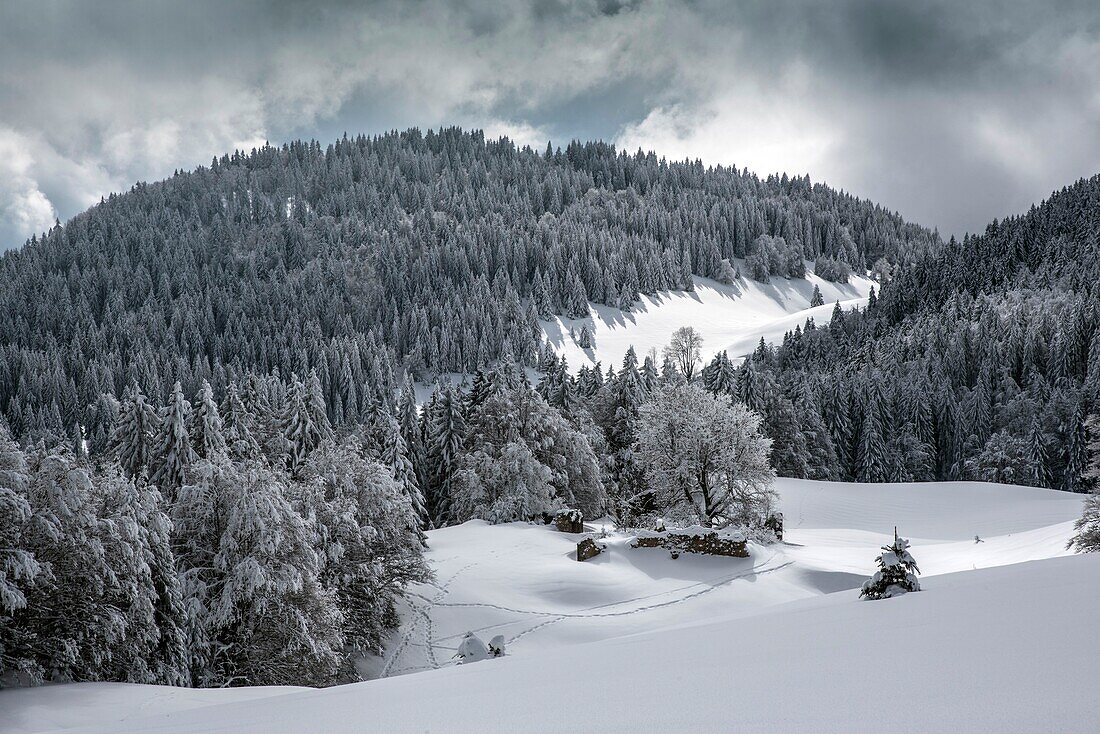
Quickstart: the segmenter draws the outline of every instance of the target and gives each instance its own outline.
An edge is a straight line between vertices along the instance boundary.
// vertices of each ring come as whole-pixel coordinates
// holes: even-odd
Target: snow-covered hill
[[[871,731],[887,727],[897,731],[1078,731],[1100,713],[1100,704],[1071,685],[1071,674],[1100,653],[1100,642],[1083,610],[1100,603],[1100,557],[1061,558],[1081,497],[1033,488],[971,483],[868,485],[779,480],[788,529],[784,545],[753,546],[751,559],[671,557],[661,549],[628,549],[626,538],[611,534],[607,553],[583,564],[572,559],[575,537],[524,524],[494,526],[473,522],[431,533],[430,559],[438,574],[434,584],[418,586],[385,658],[372,671],[395,677],[327,690],[253,689],[196,692],[154,687],[93,684],[0,692],[0,731],[32,731],[85,724],[85,731],[432,731],[561,731],[584,725],[600,731]],[[880,602],[859,602],[855,588],[873,569],[873,557],[896,526],[913,540],[925,592]],[[506,659],[455,667],[451,656],[466,630],[509,640]],[[879,709],[877,702],[900,695],[905,706]]]
[[[837,301],[845,310],[865,305],[874,281],[852,275],[849,284],[830,283],[808,271],[805,279],[770,278],[767,284],[744,278],[735,285],[726,285],[706,278],[694,277],[695,291],[674,291],[645,296],[628,312],[600,304],[590,304],[590,317],[585,319],[556,318],[542,323],[545,335],[555,350],[566,357],[571,369],[601,361],[604,370],[610,365],[618,366],[629,347],[633,346],[640,359],[652,349],[661,350],[674,330],[683,326],[693,326],[703,337],[703,358],[708,361],[717,351],[726,350],[733,360],[750,353],[763,337],[768,343],[779,343],[785,333],[805,324],[806,319],[812,317],[818,324],[827,323]],[[570,335],[570,330],[577,336],[586,324],[593,336],[593,348],[583,350]],[[824,306],[809,306],[815,284],[823,294]]]

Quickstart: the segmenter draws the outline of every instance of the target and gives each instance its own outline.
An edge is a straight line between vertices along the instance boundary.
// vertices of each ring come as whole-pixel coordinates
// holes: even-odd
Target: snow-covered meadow
[[[744,277],[732,286],[699,276],[693,276],[694,291],[664,291],[650,295],[643,294],[629,311],[590,301],[588,318],[570,318],[560,315],[540,323],[544,338],[558,355],[565,357],[572,372],[584,366],[618,367],[631,346],[640,360],[654,350],[659,356],[675,330],[684,326],[692,326],[703,339],[701,355],[705,361],[724,350],[735,363],[755,349],[762,338],[770,344],[779,344],[786,333],[802,327],[810,317],[818,324],[827,324],[837,303],[846,311],[866,305],[871,289],[877,287],[873,280],[853,273],[847,283],[833,283],[814,275],[812,262],[806,262],[806,277],[797,280],[773,275],[765,283]],[[417,404],[426,403],[436,386],[435,380],[414,384]],[[472,376],[464,373],[447,373],[437,377],[457,384],[468,384]],[[581,348],[579,335],[586,326],[592,337],[591,348]],[[810,306],[815,286],[822,292],[823,306]],[[534,385],[541,375],[531,368],[526,372]]]
[[[693,291],[667,291],[652,295],[643,295],[630,311],[590,302],[590,317],[583,319],[572,319],[561,316],[542,322],[545,337],[557,353],[566,357],[572,369],[600,362],[605,370],[609,366],[618,367],[627,350],[632,346],[640,359],[652,350],[661,351],[677,327],[692,326],[702,337],[704,362],[723,349],[734,361],[754,350],[762,337],[769,343],[781,343],[784,334],[804,325],[809,317],[819,324],[827,324],[837,302],[844,310],[865,306],[874,281],[853,274],[847,284],[833,283],[816,276],[812,271],[812,263],[807,263],[807,275],[802,280],[772,276],[764,283],[745,277],[732,286],[696,275]],[[592,347],[584,350],[575,338],[586,325],[592,336]],[[815,285],[820,290],[825,305],[810,307]]]
[[[386,655],[369,672],[387,679],[321,690],[272,688],[200,691],[114,684],[80,684],[0,692],[0,732],[30,732],[75,727],[74,731],[242,732],[353,731],[561,731],[583,726],[600,731],[875,731],[1079,731],[1100,712],[1100,701],[1070,683],[1066,671],[1084,668],[1100,654],[1100,642],[1085,611],[1100,603],[1100,557],[1067,556],[1064,546],[1081,506],[1081,496],[1024,487],[975,483],[864,485],[779,479],[778,485],[786,520],[785,543],[751,547],[750,559],[682,556],[674,561],[663,549],[630,549],[627,536],[609,529],[606,553],[582,564],[572,559],[577,537],[522,523],[494,526],[476,521],[430,533],[429,560],[436,572],[435,582],[416,586]],[[908,538],[922,572],[922,593],[876,602],[858,600],[858,586],[873,570],[878,547],[892,538],[894,524]],[[466,631],[507,639],[506,658],[459,666],[452,657]]]

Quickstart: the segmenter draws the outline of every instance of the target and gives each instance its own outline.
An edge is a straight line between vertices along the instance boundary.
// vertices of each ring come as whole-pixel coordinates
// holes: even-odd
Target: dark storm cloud
[[[1094,4],[839,2],[668,2],[608,0],[493,2],[413,0],[406,2],[11,3],[0,6],[0,250],[78,211],[108,192],[202,163],[229,149],[301,136],[324,138],[412,125],[477,125],[533,145],[599,137],[669,155],[742,165],[763,172],[805,173],[897,209],[908,217],[950,233],[981,229],[989,219],[1017,212],[1065,183],[1100,170],[1100,15]]]

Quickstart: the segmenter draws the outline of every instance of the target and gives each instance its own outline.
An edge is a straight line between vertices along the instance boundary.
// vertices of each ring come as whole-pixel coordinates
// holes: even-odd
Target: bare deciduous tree
[[[672,359],[688,381],[692,379],[696,364],[700,358],[700,353],[703,341],[701,335],[692,326],[684,326],[673,332],[670,342],[665,348],[664,355]]]

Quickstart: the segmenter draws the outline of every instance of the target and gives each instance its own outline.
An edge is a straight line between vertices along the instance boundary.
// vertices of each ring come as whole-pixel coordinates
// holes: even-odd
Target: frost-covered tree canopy
[[[645,468],[658,511],[670,516],[710,523],[730,522],[750,527],[762,524],[775,498],[771,485],[774,474],[768,460],[771,441],[761,433],[761,417],[741,404],[712,395],[696,384],[671,384],[659,390],[640,408],[637,453]]]
[[[45,680],[110,680],[177,685],[326,684],[355,679],[350,655],[381,652],[386,633],[397,624],[396,604],[409,582],[427,579],[412,480],[394,419],[388,424],[396,441],[385,465],[368,457],[354,436],[333,444],[318,381],[286,385],[274,377],[228,387],[224,422],[209,385],[202,385],[194,411],[177,383],[159,417],[137,388],[128,391],[105,453],[89,457],[72,453],[66,443],[23,450],[0,423],[0,680],[36,683]],[[299,415],[313,432],[288,431],[286,415]],[[148,476],[172,491],[163,496]],[[112,456],[128,460],[126,470]]]
[[[456,480],[454,498],[458,520],[476,517],[495,522],[529,519],[562,507],[578,507],[590,517],[599,514],[605,507],[605,492],[597,459],[586,436],[533,390],[509,375],[507,366],[488,377],[485,394],[470,404],[464,456]]]
[[[335,594],[341,613],[341,627],[346,643],[362,651],[380,652],[386,631],[398,623],[396,603],[407,583],[428,578],[428,570],[421,556],[420,518],[412,498],[394,475],[393,468],[371,459],[354,438],[335,443],[326,441],[310,456],[303,469],[305,486],[296,492],[300,510],[314,518],[319,578]]]

